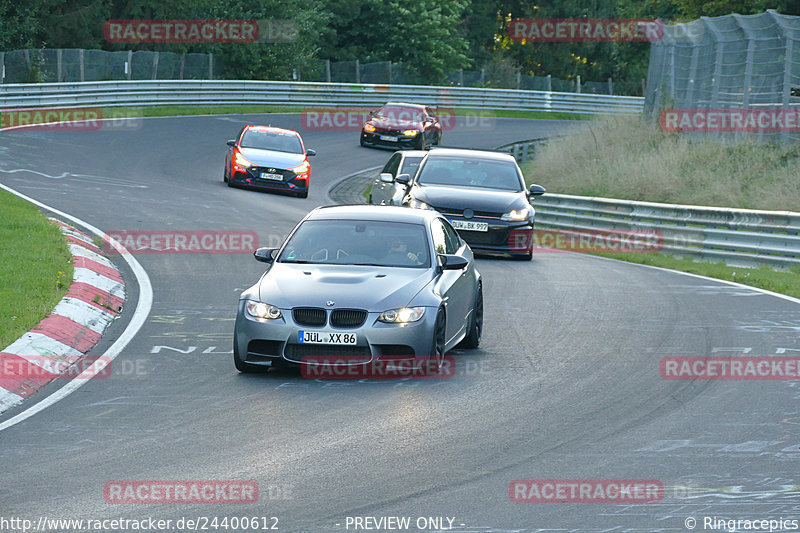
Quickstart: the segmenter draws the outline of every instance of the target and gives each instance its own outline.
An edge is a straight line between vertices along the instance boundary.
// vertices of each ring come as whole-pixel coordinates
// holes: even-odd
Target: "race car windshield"
[[[351,265],[365,265],[387,267],[429,268],[430,258],[425,226],[419,224],[356,220],[335,220],[307,220],[296,230],[287,243],[278,259],[282,263],[301,263]]]
[[[466,186],[518,192],[524,189],[514,164],[510,162],[486,160],[469,160],[449,158],[431,159],[422,167],[417,183],[424,185]]]
[[[301,142],[297,136],[294,135],[248,129],[243,136],[240,145],[243,148],[251,148],[284,152],[299,154],[303,153]]]
[[[416,108],[397,106],[385,106],[376,112],[376,116],[393,120],[399,122],[422,122],[422,111]]]

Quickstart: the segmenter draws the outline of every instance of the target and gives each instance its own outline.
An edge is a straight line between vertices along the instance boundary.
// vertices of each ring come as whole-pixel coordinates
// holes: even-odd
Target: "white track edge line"
[[[783,299],[795,303],[800,304],[800,299],[788,295],[775,292],[765,289],[737,282],[681,271],[668,268],[626,261],[624,260],[599,256],[592,254],[583,254],[598,259],[629,264],[652,269],[679,274],[705,280],[708,280],[741,288],[749,289],[763,294]],[[750,270],[746,267],[742,267],[745,271]]]
[[[128,345],[144,324],[150,312],[153,301],[152,285],[146,272],[139,262],[119,243],[94,226],[76,217],[63,212],[35,200],[1,183],[0,188],[7,191],[24,200],[84,227],[104,240],[109,239],[112,245],[119,247],[121,257],[126,261],[132,270],[139,286],[139,295],[136,308],[131,320],[123,332],[96,363],[56,391],[34,405],[0,424],[0,432],[21,422],[63,399],[79,388],[100,372]]]

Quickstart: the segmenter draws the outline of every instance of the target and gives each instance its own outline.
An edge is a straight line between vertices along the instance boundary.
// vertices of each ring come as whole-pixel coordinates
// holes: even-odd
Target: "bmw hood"
[[[445,187],[429,185],[431,186],[421,186],[414,191],[414,197],[436,208],[451,211],[461,211],[467,208],[477,211],[491,212],[501,214],[514,209],[521,209],[529,206],[525,192],[502,191],[483,188],[461,187]]]
[[[342,265],[298,264],[276,263],[261,279],[258,285],[259,299],[283,309],[304,306],[326,308],[356,308],[376,312],[408,305],[417,293],[431,281],[431,271],[427,268],[403,268]],[[326,304],[330,301],[335,302],[331,307]]]
[[[287,169],[295,167],[301,164],[305,159],[305,155],[278,151],[267,150],[252,148],[240,148],[241,154],[249,161],[255,165],[261,167],[272,167],[280,169]]]

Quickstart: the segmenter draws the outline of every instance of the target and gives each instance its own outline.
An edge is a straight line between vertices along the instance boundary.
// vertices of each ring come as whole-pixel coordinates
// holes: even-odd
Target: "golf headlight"
[[[363,128],[364,131],[369,132],[375,132],[376,130],[375,126],[369,123],[366,123]]]
[[[409,207],[417,209],[421,209],[432,210],[434,209],[426,203],[422,201],[415,198],[412,198],[409,202]]]
[[[388,310],[384,312],[379,316],[378,320],[382,322],[391,323],[406,323],[418,321],[423,317],[425,309],[424,307],[409,307],[407,308],[401,308]]]
[[[412,129],[408,130],[404,130],[403,133],[404,136],[414,136],[418,134],[418,130],[415,130]]]
[[[246,303],[246,310],[249,315],[256,318],[267,319],[277,319],[282,317],[280,309],[273,305],[259,301],[247,300]]]
[[[523,221],[528,219],[531,215],[530,210],[522,208],[524,209],[512,210],[506,213],[501,216],[501,220],[506,221]]]

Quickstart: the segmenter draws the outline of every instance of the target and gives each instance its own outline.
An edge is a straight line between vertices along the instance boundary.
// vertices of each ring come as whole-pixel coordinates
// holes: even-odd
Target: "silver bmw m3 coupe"
[[[366,365],[374,361],[428,357],[441,368],[445,353],[457,345],[472,349],[480,343],[483,321],[482,279],[475,266],[472,251],[444,217],[436,212],[384,206],[337,206],[317,208],[303,218],[279,249],[260,248],[254,252],[255,259],[270,265],[259,281],[241,294],[235,326],[234,363],[239,372],[249,372],[277,366],[319,364],[320,358],[335,356],[350,365]]]

